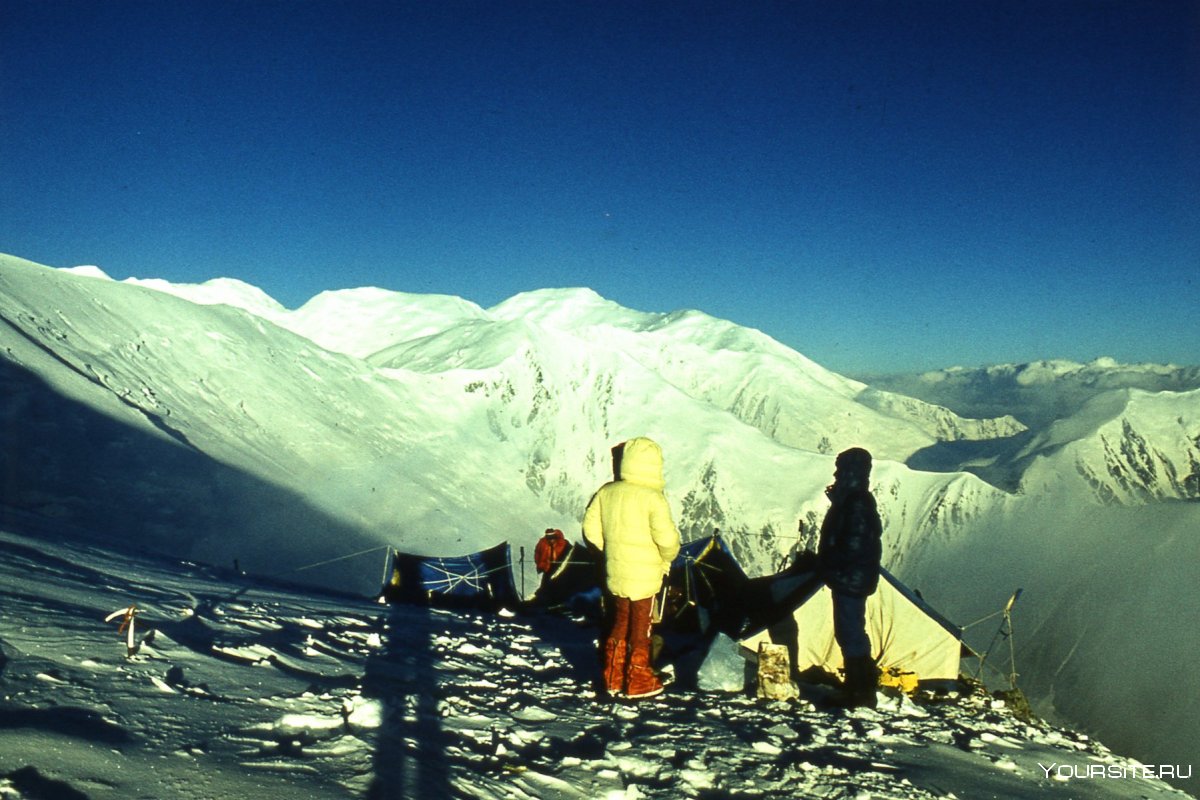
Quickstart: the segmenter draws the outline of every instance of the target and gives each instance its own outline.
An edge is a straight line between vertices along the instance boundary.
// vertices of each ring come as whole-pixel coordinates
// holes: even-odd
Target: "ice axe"
[[[114,611],[105,618],[105,622],[110,622],[121,617],[121,622],[117,632],[126,634],[127,655],[132,657],[137,651],[138,647],[135,638],[135,618],[139,611],[134,603],[127,607]]]

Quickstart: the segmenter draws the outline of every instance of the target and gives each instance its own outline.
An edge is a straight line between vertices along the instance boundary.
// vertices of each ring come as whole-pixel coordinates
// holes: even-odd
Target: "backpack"
[[[549,573],[566,552],[568,544],[562,531],[557,529],[547,529],[543,538],[538,542],[534,554],[535,565],[538,573]]]

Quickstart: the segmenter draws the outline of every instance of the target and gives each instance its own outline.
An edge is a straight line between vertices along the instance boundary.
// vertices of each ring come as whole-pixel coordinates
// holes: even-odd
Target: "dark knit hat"
[[[839,470],[845,470],[861,474],[869,474],[872,462],[871,454],[866,449],[859,447],[853,447],[838,454],[835,464]]]
[[[869,452],[865,449],[856,447],[844,451],[837,456],[835,463],[835,480],[834,487],[841,493],[858,489],[866,489],[869,481],[872,460]]]

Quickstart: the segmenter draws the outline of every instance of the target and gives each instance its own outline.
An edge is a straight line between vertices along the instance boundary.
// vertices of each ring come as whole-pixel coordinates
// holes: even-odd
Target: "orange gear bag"
[[[562,531],[557,529],[547,529],[544,536],[537,544],[534,554],[535,565],[538,573],[549,573],[564,554],[568,544]]]

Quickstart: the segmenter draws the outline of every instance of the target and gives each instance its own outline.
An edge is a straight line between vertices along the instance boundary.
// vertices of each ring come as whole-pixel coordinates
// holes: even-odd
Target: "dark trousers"
[[[848,661],[853,658],[867,657],[871,655],[871,644],[866,629],[866,598],[848,595],[833,591],[833,615],[835,638],[842,652],[843,660]]]

